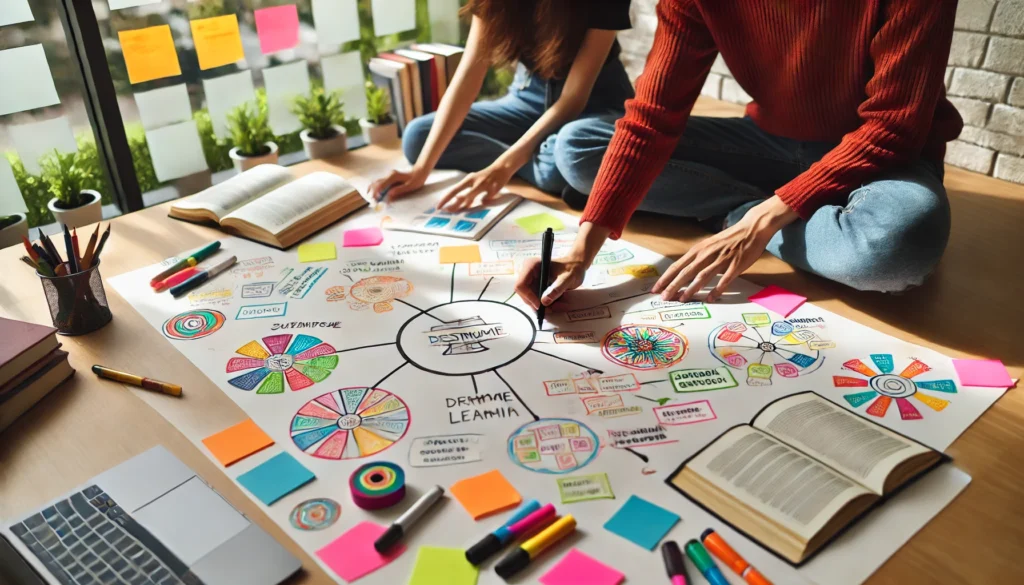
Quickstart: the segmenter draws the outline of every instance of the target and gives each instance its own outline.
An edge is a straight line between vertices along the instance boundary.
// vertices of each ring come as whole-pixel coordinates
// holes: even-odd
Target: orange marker
[[[740,576],[750,585],[774,585],[744,559],[713,530],[709,528],[702,533],[701,540],[706,548],[717,558],[734,572]]]

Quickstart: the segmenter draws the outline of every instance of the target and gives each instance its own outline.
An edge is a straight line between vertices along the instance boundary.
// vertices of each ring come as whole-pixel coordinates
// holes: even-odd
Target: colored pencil
[[[76,262],[81,266],[81,262],[82,256],[80,250],[79,242],[77,234],[77,227],[72,233],[72,238],[73,250],[75,257]]]
[[[22,236],[23,244],[28,254],[28,257],[34,261],[38,261],[39,256],[26,236]]]
[[[85,254],[83,258],[83,269],[87,269],[91,267],[94,258],[96,246],[98,239],[100,227],[100,223],[97,223],[95,231],[90,237],[88,244],[87,243]]]
[[[68,272],[71,274],[78,272],[77,260],[75,256],[72,237],[67,225],[63,225],[64,231],[64,239],[67,256]]]
[[[107,227],[100,239],[94,254],[93,262],[98,264],[99,257],[110,234],[111,229],[111,225],[109,222]]]
[[[49,255],[51,261],[52,259],[51,265],[55,266],[63,262],[63,260],[56,248],[51,239],[43,233],[41,229],[38,229],[38,238],[43,247]]]

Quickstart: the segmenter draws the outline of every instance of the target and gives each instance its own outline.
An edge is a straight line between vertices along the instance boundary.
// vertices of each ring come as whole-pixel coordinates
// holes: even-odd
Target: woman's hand
[[[414,192],[424,185],[429,173],[415,168],[408,172],[393,170],[387,176],[372,183],[369,188],[369,195],[376,202],[379,198],[381,193],[386,192],[386,197],[388,201],[396,199]]]
[[[535,310],[539,309],[540,305],[550,306],[565,292],[579,287],[584,282],[587,266],[581,259],[569,256],[552,260],[550,264],[550,276],[554,280],[541,297],[538,293],[541,262],[539,258],[529,258],[524,262],[515,287],[516,293],[529,305]]]
[[[444,195],[437,204],[437,208],[452,212],[456,212],[476,206],[485,206],[497,198],[500,192],[509,182],[519,167],[498,161],[483,170],[469,174]]]
[[[664,300],[690,301],[715,275],[725,272],[715,287],[707,296],[709,303],[719,299],[731,282],[751,266],[760,257],[774,233],[798,218],[796,213],[777,197],[773,197],[750,209],[738,223],[702,241],[693,247],[664,273],[652,289],[652,293],[661,294]]]

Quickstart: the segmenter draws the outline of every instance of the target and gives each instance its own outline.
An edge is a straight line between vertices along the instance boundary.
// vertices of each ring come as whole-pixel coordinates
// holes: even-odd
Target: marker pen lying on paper
[[[163,271],[153,277],[150,284],[152,286],[168,277],[185,268],[194,266],[217,251],[221,245],[220,241],[215,241],[210,244],[194,252],[189,256],[178,261]]]
[[[694,564],[698,570],[711,585],[729,585],[721,571],[717,566],[704,547],[699,541],[693,539],[688,541],[685,547],[685,551],[687,555]]]
[[[475,566],[480,564],[490,557],[497,553],[517,535],[509,529],[514,525],[518,523],[540,509],[540,503],[536,500],[530,500],[518,508],[508,520],[499,528],[486,536],[466,551],[465,555],[468,562]]]
[[[175,298],[179,297],[196,288],[231,267],[237,260],[237,256],[233,256],[223,262],[214,266],[191,277],[186,281],[171,288],[170,292]]]
[[[374,543],[375,550],[380,554],[384,554],[402,539],[406,530],[414,524],[431,508],[441,500],[444,494],[444,489],[440,486],[435,486],[432,490],[426,493],[398,518]]]
[[[108,368],[98,365],[94,365],[91,370],[100,377],[111,380],[178,397],[182,396],[182,390],[181,386],[144,377]]]
[[[703,532],[700,539],[708,550],[735,573],[741,577],[750,585],[774,585],[744,559],[713,530],[709,528]]]
[[[683,555],[678,545],[675,541],[666,541],[662,546],[662,554],[667,573],[673,585],[688,585]]]
[[[507,555],[495,566],[495,572],[506,581],[528,566],[532,560],[538,557],[543,551],[574,532],[576,527],[576,521],[572,515],[566,515],[556,521],[532,538],[524,542]]]
[[[153,285],[152,286],[155,292],[161,292],[185,281],[199,273],[201,269],[197,267],[190,267],[182,270]]]

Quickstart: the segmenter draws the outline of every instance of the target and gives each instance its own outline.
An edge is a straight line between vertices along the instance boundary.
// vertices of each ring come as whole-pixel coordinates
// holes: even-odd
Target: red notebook
[[[57,329],[47,326],[15,320],[0,318],[0,387],[4,386],[22,372],[59,347],[55,334]]]

